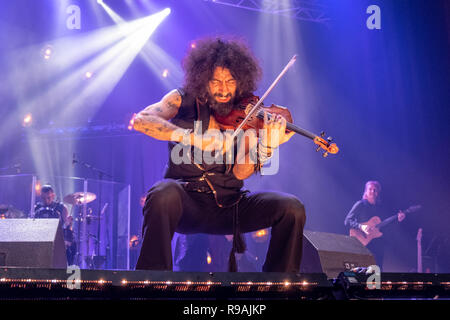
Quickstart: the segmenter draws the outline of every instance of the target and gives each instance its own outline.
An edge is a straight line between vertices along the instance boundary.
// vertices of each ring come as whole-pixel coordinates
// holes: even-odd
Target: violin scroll
[[[332,139],[333,138],[329,137],[325,140],[324,138],[325,134],[324,132],[321,132],[321,136],[315,136],[313,140],[316,145],[318,145],[316,151],[318,151],[322,149],[326,151],[322,154],[324,156],[322,157],[327,157],[329,153],[334,154],[338,153],[339,149],[335,143],[331,143]]]

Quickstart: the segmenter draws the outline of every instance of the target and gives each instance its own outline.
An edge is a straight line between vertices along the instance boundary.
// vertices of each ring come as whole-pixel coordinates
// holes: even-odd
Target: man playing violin
[[[225,116],[242,100],[252,96],[261,74],[260,67],[246,45],[239,41],[219,38],[208,38],[199,41],[192,47],[183,62],[185,81],[183,88],[172,90],[158,102],[149,106],[137,114],[134,120],[134,129],[159,140],[169,141],[169,160],[163,180],[154,184],[148,192],[144,209],[143,242],[136,269],[163,270],[172,270],[171,240],[175,232],[186,234],[199,233],[233,235],[233,247],[229,257],[229,271],[237,271],[235,253],[244,253],[245,245],[241,234],[271,227],[271,236],[263,272],[298,272],[300,267],[303,229],[306,219],[304,206],[295,196],[279,192],[250,192],[242,189],[244,180],[259,171],[279,145],[288,141],[293,133],[286,134],[286,119],[281,116],[264,116],[264,134],[259,134],[253,130],[247,130],[245,139],[239,139],[237,144],[230,143],[229,134],[216,119],[216,115]],[[211,154],[215,161],[211,161],[201,154]],[[186,151],[181,162],[178,155],[180,151]],[[231,152],[235,161],[224,159]],[[258,157],[252,156],[252,150],[257,150]],[[214,135],[207,134],[212,129],[216,130]]]

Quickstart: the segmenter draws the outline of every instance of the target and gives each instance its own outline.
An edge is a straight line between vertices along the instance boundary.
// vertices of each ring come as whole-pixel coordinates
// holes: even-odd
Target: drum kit
[[[90,203],[97,198],[96,194],[89,192],[77,192],[67,195],[62,199],[65,203],[73,205],[71,210],[77,209],[78,212],[74,222],[77,222],[77,237],[78,243],[81,243],[81,235],[82,223],[84,222],[89,226],[94,220],[98,221],[98,230],[97,235],[93,235],[88,231],[85,238],[86,244],[86,252],[89,252],[89,241],[91,237],[96,245],[97,253],[88,254],[84,259],[87,268],[93,269],[92,268],[98,269],[106,262],[106,256],[99,256],[100,246],[100,225],[104,210],[97,216],[92,214],[92,209],[88,208],[84,219],[81,207],[86,204]],[[81,258],[81,253],[78,251],[76,260],[79,265]]]
[[[75,192],[64,197],[63,200],[66,203],[71,204],[75,207],[71,207],[73,208],[87,204],[95,200],[97,196],[93,193],[87,192]],[[86,216],[86,221],[89,225],[90,224],[92,220],[98,220],[102,217],[93,216],[92,214],[92,210],[89,209],[88,213]],[[75,219],[75,221],[80,222],[84,220],[80,217]]]
[[[63,201],[70,204],[75,205],[81,205],[89,203],[95,200],[97,196],[93,193],[87,192],[75,192],[64,197]]]
[[[99,256],[100,246],[100,226],[107,204],[106,204],[98,215],[92,215],[92,209],[87,208],[85,216],[83,213],[83,206],[96,200],[96,194],[89,192],[77,192],[66,195],[63,199],[63,202],[72,205],[72,211],[64,225],[63,230],[65,243],[69,261],[73,260],[73,263],[81,266],[82,260],[81,248],[77,245],[82,243],[81,231],[84,223],[88,226],[95,221],[99,222],[96,236],[87,230],[84,240],[86,244],[85,252],[89,253],[84,258],[85,266],[90,269],[99,269],[106,261],[106,256]],[[17,219],[28,218],[27,214],[11,205],[4,204],[0,204],[0,219]],[[89,246],[90,238],[95,244],[96,250],[93,250],[94,253],[90,253]],[[74,222],[76,225],[76,232],[73,231]],[[49,208],[43,208],[49,210]]]

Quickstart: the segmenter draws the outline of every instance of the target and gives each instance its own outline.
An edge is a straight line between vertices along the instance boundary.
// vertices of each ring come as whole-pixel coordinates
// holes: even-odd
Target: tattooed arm
[[[182,98],[177,90],[173,90],[162,98],[162,100],[147,107],[136,115],[134,122],[134,129],[159,140],[171,141],[171,140],[176,139],[177,143],[181,141],[182,137],[181,135],[172,135],[177,130],[181,130],[183,129],[167,121],[173,118],[177,114],[182,101]]]
[[[183,142],[184,134],[186,134],[185,129],[179,127],[168,121],[177,115],[182,102],[182,98],[178,90],[173,90],[165,95],[160,102],[151,105],[146,108],[137,114],[134,120],[133,128],[138,131],[159,140],[179,142]],[[213,149],[218,148],[218,141],[212,137],[204,137],[200,139],[194,139],[194,133],[190,132],[188,142],[203,150],[208,148]]]

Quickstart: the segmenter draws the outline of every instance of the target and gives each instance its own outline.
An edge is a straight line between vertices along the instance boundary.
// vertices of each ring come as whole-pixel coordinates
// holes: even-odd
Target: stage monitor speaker
[[[356,238],[345,235],[304,230],[302,263],[300,268],[302,273],[325,273],[330,278],[335,278],[342,272],[357,267],[367,267],[371,265],[375,265],[375,259],[371,252],[359,242]]]
[[[2,219],[0,222],[0,266],[17,267],[56,268],[67,268],[67,260],[63,236],[63,232],[60,219]]]

